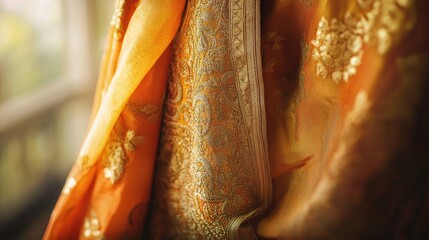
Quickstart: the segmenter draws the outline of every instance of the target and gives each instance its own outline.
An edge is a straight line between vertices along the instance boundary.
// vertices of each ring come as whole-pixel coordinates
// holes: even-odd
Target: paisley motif
[[[262,197],[258,161],[268,162],[256,154],[255,148],[264,146],[254,142],[255,135],[250,129],[262,129],[259,120],[252,119],[252,101],[257,101],[252,90],[260,87],[255,84],[258,79],[249,75],[249,69],[245,68],[247,62],[246,41],[243,30],[246,26],[244,5],[254,3],[253,1],[191,0],[188,4],[182,27],[177,37],[171,69],[172,69],[165,109],[164,126],[161,136],[160,149],[156,175],[154,203],[151,219],[151,237],[155,239],[175,238],[190,239],[207,239],[248,238],[240,233],[241,224],[269,203]],[[166,224],[172,227],[166,230],[156,227]],[[256,47],[255,43],[251,41],[252,46]],[[263,193],[269,195],[269,190]]]

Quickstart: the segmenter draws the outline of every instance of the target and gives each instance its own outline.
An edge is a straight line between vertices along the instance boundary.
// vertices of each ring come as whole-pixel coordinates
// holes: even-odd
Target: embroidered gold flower
[[[131,152],[136,150],[136,145],[142,142],[144,138],[143,136],[137,136],[135,132],[136,131],[128,130],[125,137],[125,141],[124,146],[127,151]]]
[[[303,3],[308,7],[312,5],[313,5],[314,1],[315,0],[302,0]]]
[[[143,141],[143,137],[136,135],[135,131],[129,130],[124,134],[123,131],[119,131],[119,139],[111,142],[107,146],[107,147],[103,156],[104,166],[103,172],[105,177],[111,181],[112,183],[116,183],[121,177],[125,171],[125,165],[128,160],[127,152],[132,152],[136,150],[136,145]]]
[[[84,224],[83,228],[84,228],[83,232],[83,236],[88,239],[99,240],[105,240],[105,238],[101,230],[100,222],[94,210],[90,209],[89,213],[84,220]]]
[[[370,9],[365,14],[366,23],[370,29],[372,29],[370,38],[373,39],[377,46],[377,50],[379,54],[384,54],[389,50],[394,41],[398,39],[401,34],[399,33],[404,33],[410,30],[415,24],[413,17],[414,16],[411,10],[413,5],[413,0],[357,0],[360,6],[363,10]]]
[[[360,65],[363,53],[362,47],[363,43],[362,33],[366,31],[362,19],[358,19],[350,15],[346,15],[344,21],[335,18],[328,22],[328,20],[322,17],[318,25],[315,39],[311,42],[314,47],[313,54],[313,59],[317,61],[316,66],[316,75],[325,79],[330,76],[337,84],[341,81],[347,82],[350,77],[356,74],[358,65]]]
[[[282,44],[281,44],[285,39],[284,37],[279,35],[275,32],[268,32],[263,34],[261,40],[262,44],[263,56],[263,72],[266,73],[271,73],[273,72],[277,62],[277,60],[275,56],[275,52],[277,52],[283,48]],[[267,57],[270,56],[270,58]]]
[[[156,104],[137,104],[129,103],[128,106],[131,112],[135,114],[140,116],[147,117],[148,121],[152,123],[155,123],[160,119],[161,115],[161,106]]]
[[[113,183],[117,182],[125,171],[125,164],[127,160],[127,157],[122,145],[122,143],[118,142],[111,142],[107,148],[107,152],[105,160],[105,165],[103,170],[104,176],[108,179]]]
[[[362,48],[364,44],[370,42],[376,44],[378,54],[384,54],[389,50],[393,43],[399,39],[402,34],[410,30],[414,25],[413,15],[410,15],[410,10],[413,5],[413,0],[357,0],[359,7],[359,17],[355,17],[349,12],[345,14],[344,20],[340,19],[334,18],[329,21],[322,16],[317,29],[316,38],[311,42],[314,47],[313,54],[313,59],[317,61],[316,66],[316,75],[324,79],[330,77],[338,84],[341,80],[347,82],[349,78],[355,75],[358,67],[361,63],[363,52]]]
[[[264,33],[262,36],[263,47],[271,49],[274,51],[277,51],[283,48],[281,42],[285,40],[285,38],[275,32],[266,32],[268,33]]]

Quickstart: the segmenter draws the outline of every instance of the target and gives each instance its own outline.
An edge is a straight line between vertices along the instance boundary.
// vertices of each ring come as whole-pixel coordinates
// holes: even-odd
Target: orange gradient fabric
[[[162,105],[166,87],[173,39],[179,26],[185,2],[184,0],[143,0],[141,1],[119,1],[113,19],[107,47],[101,68],[91,126],[80,152],[79,158],[69,176],[65,186],[51,217],[44,239],[56,239],[105,238],[110,239],[137,238],[142,232],[142,228],[150,196],[154,163],[158,142]]]
[[[428,87],[427,81],[428,47],[424,42],[428,40],[428,33],[423,26],[428,19],[423,9],[429,9],[425,1],[406,0],[402,1],[390,0],[299,1],[275,0],[262,3],[262,45],[269,156],[273,187],[273,199],[270,207],[257,226],[257,233],[262,237],[274,239],[392,239],[403,235],[405,239],[419,239],[415,233],[424,229],[410,230],[411,222],[424,217],[406,218],[403,214],[419,211],[417,207],[406,210],[405,206],[425,190],[418,189],[426,180],[417,183],[417,178],[425,179],[425,151],[417,147],[426,141],[418,138],[413,132],[423,131],[427,128],[419,124],[428,108],[427,101]]]

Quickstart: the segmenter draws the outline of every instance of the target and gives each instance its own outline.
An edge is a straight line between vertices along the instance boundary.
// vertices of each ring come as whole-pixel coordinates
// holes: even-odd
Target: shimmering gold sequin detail
[[[413,4],[411,0],[356,0],[359,6],[357,13],[353,12],[347,12],[342,19],[338,18],[333,18],[329,21],[323,16],[319,22],[315,40],[311,41],[314,47],[313,54],[313,59],[316,60],[316,75],[323,79],[330,78],[337,83],[341,81],[347,82],[350,77],[354,76],[357,72],[357,67],[361,64],[363,52],[363,45],[366,43],[371,43],[375,45],[379,54],[384,54],[389,50],[394,41],[398,41],[401,32],[406,32],[412,28],[414,24],[410,9]],[[402,25],[405,29],[400,29]]]
[[[71,191],[77,184],[77,182],[75,178],[73,177],[69,177],[66,181],[65,185],[62,191],[62,193],[68,195]]]
[[[112,17],[111,24],[114,28],[114,38],[118,40],[122,39],[124,32],[123,18],[125,10],[124,8],[125,4],[125,0],[117,0],[116,5],[116,7]]]
[[[133,104],[131,103],[127,105],[131,112],[132,112],[138,116],[147,117],[148,121],[152,123],[155,123],[160,120],[161,114],[161,106],[156,104]]]
[[[125,134],[123,130],[119,130],[118,138],[110,142],[107,146],[103,155],[104,168],[103,171],[105,178],[109,179],[112,183],[116,183],[121,177],[125,171],[125,165],[128,159],[127,152],[131,152],[135,151],[137,145],[143,141],[143,137],[136,135],[135,131],[129,129]]]
[[[90,209],[89,213],[85,219],[84,218],[83,234],[84,238],[94,240],[105,240],[105,238],[103,234],[100,229],[101,229],[100,222],[94,210]]]

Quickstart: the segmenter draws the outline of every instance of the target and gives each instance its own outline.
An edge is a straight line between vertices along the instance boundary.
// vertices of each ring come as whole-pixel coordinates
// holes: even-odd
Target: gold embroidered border
[[[232,47],[232,53],[234,70],[237,80],[241,107],[247,127],[249,139],[251,143],[250,149],[251,153],[251,157],[250,161],[253,165],[258,176],[259,190],[258,188],[260,204],[245,215],[235,219],[228,230],[228,238],[236,238],[238,232],[238,228],[247,220],[265,211],[271,200],[271,191],[272,193],[271,179],[268,162],[268,152],[266,132],[266,123],[264,97],[264,88],[262,74],[261,48],[260,13],[260,4],[259,0],[234,0],[230,2],[231,14],[231,28],[230,39]]]

